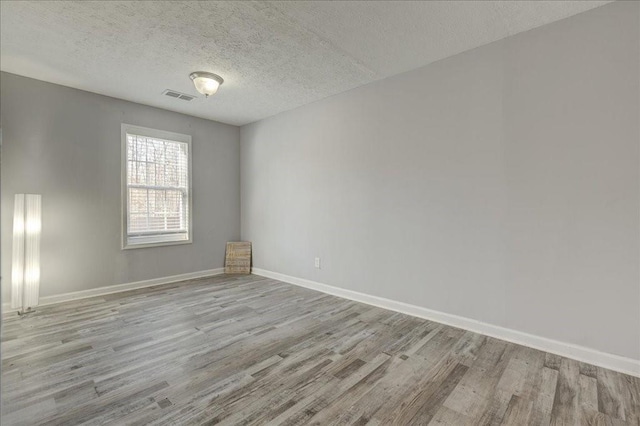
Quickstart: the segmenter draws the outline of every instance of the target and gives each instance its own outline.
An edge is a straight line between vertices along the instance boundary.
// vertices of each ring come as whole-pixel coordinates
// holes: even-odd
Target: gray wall
[[[639,3],[618,2],[448,59],[353,90],[241,128],[242,238],[253,242],[255,267],[442,311],[631,358],[640,358],[639,145]],[[314,269],[315,256],[322,257],[322,270]]]
[[[43,219],[41,279],[41,297],[50,295],[222,267],[224,259],[225,241],[240,238],[239,128],[9,74],[3,72],[0,76],[1,106],[0,117],[3,136],[1,173],[2,291],[3,301],[8,303],[10,291],[11,245],[13,197],[16,192],[39,193],[43,195]],[[121,141],[120,130],[122,122],[191,135],[193,155],[193,244],[128,250],[121,250]]]

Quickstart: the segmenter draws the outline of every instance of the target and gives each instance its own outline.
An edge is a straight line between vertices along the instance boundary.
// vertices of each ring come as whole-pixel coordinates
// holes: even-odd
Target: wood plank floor
[[[406,425],[410,424],[485,425],[638,425],[640,421],[640,379],[455,328],[308,290],[257,276],[220,276],[42,307],[28,318],[4,315],[2,338],[2,425],[151,424],[228,424]]]

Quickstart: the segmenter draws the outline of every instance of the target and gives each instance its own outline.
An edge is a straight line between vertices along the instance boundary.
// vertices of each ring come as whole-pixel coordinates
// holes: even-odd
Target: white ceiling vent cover
[[[197,97],[195,96],[194,96],[178,92],[173,90],[168,89],[161,93],[166,96],[187,101],[191,101]]]

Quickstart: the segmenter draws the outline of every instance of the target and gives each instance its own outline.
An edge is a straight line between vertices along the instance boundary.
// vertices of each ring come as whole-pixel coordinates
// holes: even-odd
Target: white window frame
[[[193,196],[192,173],[192,137],[188,135],[122,123],[121,128],[121,194],[122,216],[121,224],[122,246],[122,250],[131,249],[188,244],[192,244],[193,226],[193,211],[192,204]],[[137,242],[130,242],[128,235],[128,193],[127,170],[128,163],[127,158],[127,134],[133,134],[141,136],[166,140],[186,143],[188,147],[188,186],[187,190],[188,204],[187,233],[188,239],[169,241],[165,235],[150,236],[141,239]]]

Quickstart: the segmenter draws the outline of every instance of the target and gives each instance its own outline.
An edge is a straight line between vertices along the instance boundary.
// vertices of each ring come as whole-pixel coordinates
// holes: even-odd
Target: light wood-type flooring
[[[640,417],[640,379],[455,328],[252,275],[243,277],[219,276],[41,307],[27,318],[6,314],[3,319],[2,344],[2,425],[151,424],[174,425],[222,424],[412,425],[486,425],[638,425]]]

